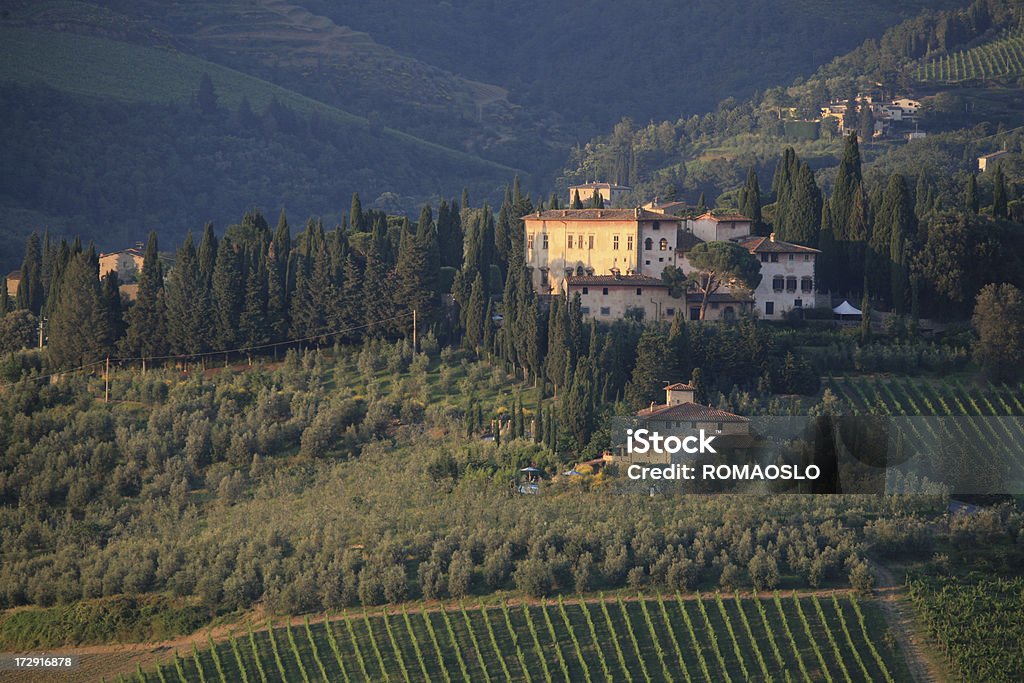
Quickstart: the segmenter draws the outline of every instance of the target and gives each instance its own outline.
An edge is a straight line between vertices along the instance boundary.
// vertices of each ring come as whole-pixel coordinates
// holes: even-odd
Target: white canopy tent
[[[859,317],[862,315],[862,311],[854,307],[846,299],[838,306],[833,308],[833,313],[842,319],[847,316],[855,316]]]

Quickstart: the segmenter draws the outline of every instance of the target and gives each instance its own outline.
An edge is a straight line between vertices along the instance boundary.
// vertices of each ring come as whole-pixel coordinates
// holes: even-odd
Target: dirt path
[[[876,579],[877,603],[882,611],[901,649],[905,655],[908,667],[915,683],[943,683],[954,680],[947,671],[943,664],[936,660],[934,654],[925,645],[922,637],[913,625],[912,608],[907,602],[904,593],[903,586],[889,569],[875,562],[871,562],[871,567]]]

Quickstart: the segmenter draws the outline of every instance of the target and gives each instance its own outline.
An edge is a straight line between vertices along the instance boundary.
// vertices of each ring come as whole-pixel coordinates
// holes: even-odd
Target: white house
[[[796,244],[774,240],[774,233],[768,237],[754,237],[739,243],[760,259],[762,280],[753,293],[755,305],[760,315],[766,319],[780,319],[790,310],[816,306],[820,302],[815,280],[815,263],[819,250]]]
[[[694,218],[683,219],[683,231],[691,233],[702,241],[714,241],[737,240],[749,236],[753,233],[752,220],[748,217],[737,214],[727,214],[715,215],[711,211]]]
[[[591,200],[595,192],[599,194],[608,208],[621,206],[621,201],[632,191],[631,187],[605,182],[592,182],[579,185],[570,186],[568,199],[570,207],[577,191],[580,199],[584,206]]]
[[[980,172],[985,172],[989,166],[999,159],[1004,157],[1010,153],[1005,150],[1001,150],[978,157],[978,168]]]

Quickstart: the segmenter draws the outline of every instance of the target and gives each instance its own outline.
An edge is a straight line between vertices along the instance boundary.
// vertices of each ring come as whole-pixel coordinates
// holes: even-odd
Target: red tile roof
[[[634,287],[638,286],[655,287],[669,287],[663,280],[643,275],[625,275],[574,275],[567,278],[568,286],[581,286],[594,285]]]
[[[625,221],[658,221],[679,223],[682,219],[677,217],[649,211],[645,209],[602,209],[591,208],[587,209],[552,209],[534,212],[521,217],[524,220],[542,220]]]
[[[646,420],[672,420],[698,422],[725,422],[742,423],[749,422],[749,419],[712,407],[689,402],[673,405],[657,405],[652,409],[645,409],[638,412],[637,417]]]
[[[738,214],[723,214],[715,215],[710,211],[697,217],[693,220],[709,219],[718,222],[752,222],[751,218]]]
[[[752,253],[800,253],[817,254],[821,252],[817,249],[783,241],[773,240],[769,237],[755,237],[738,243]]]
[[[665,390],[695,391],[695,387],[687,383],[675,383],[665,387]]]

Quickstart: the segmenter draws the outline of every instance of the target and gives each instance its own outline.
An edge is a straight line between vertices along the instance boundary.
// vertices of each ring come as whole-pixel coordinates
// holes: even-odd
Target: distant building
[[[654,404],[637,412],[635,418],[638,428],[645,428],[664,437],[671,436],[684,437],[698,434],[702,429],[706,435],[714,437],[714,448],[742,448],[750,445],[750,419],[732,413],[695,402],[695,388],[688,384],[677,383],[665,387],[666,397],[664,404]],[[629,453],[623,447],[615,461],[622,463],[669,464],[673,462],[695,457],[681,453],[673,457],[669,453],[656,451],[644,454]]]
[[[923,139],[927,137],[927,133],[924,131],[915,130],[907,133],[906,137],[908,141],[911,141],[919,139]]]
[[[920,109],[921,105],[920,101],[905,97],[892,100],[890,108],[894,107],[901,110],[903,118],[912,117],[917,115]]]
[[[570,207],[577,191],[581,201],[586,205],[592,198],[596,191],[601,197],[608,208],[620,206],[622,200],[632,191],[631,187],[609,183],[593,182],[580,185],[570,186],[568,199]]]
[[[607,321],[631,317],[647,320],[670,320],[686,305],[684,300],[671,297],[668,285],[658,277],[635,275],[593,275],[571,276],[567,278],[567,293],[570,298],[580,294],[583,315]]]
[[[7,274],[6,279],[7,290],[9,297],[14,298],[16,294],[21,281],[21,270],[14,270]]]
[[[674,216],[681,216],[689,214],[693,211],[694,207],[682,201],[660,201],[656,198],[640,207],[651,212]]]
[[[737,214],[727,214],[715,215],[711,211],[696,217],[684,219],[682,227],[685,232],[690,232],[702,241],[714,241],[735,240],[749,236],[753,233],[752,218]]]
[[[541,295],[567,293],[566,281],[569,276],[642,275],[659,280],[665,267],[676,264],[676,241],[681,219],[636,208],[632,209],[595,209],[538,211],[523,217],[525,228],[525,263],[532,271],[532,278],[535,289]]]
[[[770,237],[753,237],[739,243],[760,259],[762,279],[752,294],[759,312],[765,319],[779,319],[790,310],[817,306],[818,296],[815,280],[815,263],[820,251],[806,246],[775,240],[773,232]]]
[[[994,163],[995,161],[1004,157],[1010,153],[1005,150],[1001,150],[978,157],[978,168],[980,172],[984,172],[988,169],[989,165]]]
[[[110,272],[116,272],[121,280],[133,279],[141,272],[144,261],[144,253],[138,248],[134,247],[119,251],[107,253],[100,253],[99,258],[99,275],[103,277]]]

